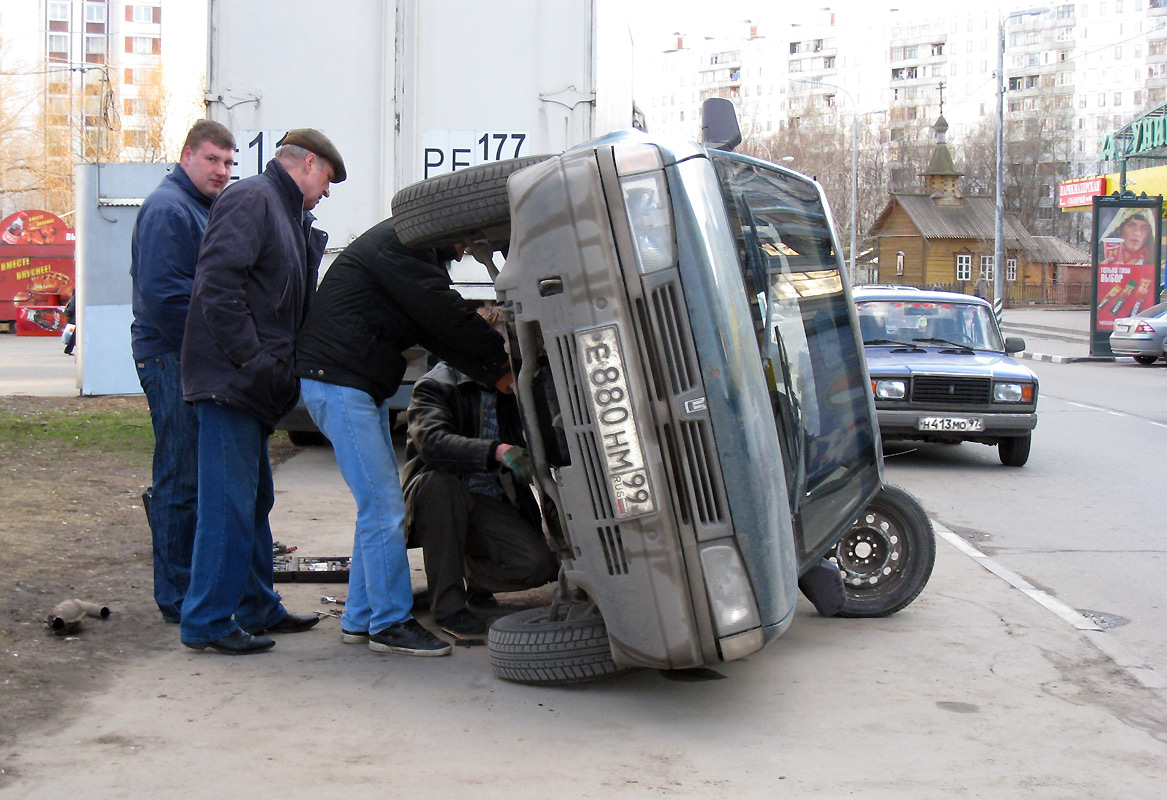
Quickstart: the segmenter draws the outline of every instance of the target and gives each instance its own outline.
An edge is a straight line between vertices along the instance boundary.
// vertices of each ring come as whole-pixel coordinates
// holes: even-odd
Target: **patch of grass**
[[[77,448],[113,454],[149,455],[153,452],[154,440],[148,411],[144,402],[131,404],[87,404],[82,400],[74,400],[55,407],[23,408],[17,403],[0,403],[0,451],[18,448],[68,445]]]

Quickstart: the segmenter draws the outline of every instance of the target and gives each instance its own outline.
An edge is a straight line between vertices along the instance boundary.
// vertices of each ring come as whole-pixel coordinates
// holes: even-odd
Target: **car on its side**
[[[1115,355],[1132,356],[1138,363],[1150,366],[1160,358],[1165,357],[1164,349],[1167,344],[1167,303],[1158,303],[1130,317],[1114,319],[1114,328],[1109,338],[1110,348]]]
[[[1037,423],[1038,380],[1033,372],[1010,355],[1025,349],[1024,341],[1017,337],[1003,338],[989,303],[974,296],[896,286],[866,286],[853,290],[881,436],[885,440],[902,439],[950,443],[968,441],[997,446],[1000,461],[1007,466],[1023,466],[1029,458],[1033,430]]]

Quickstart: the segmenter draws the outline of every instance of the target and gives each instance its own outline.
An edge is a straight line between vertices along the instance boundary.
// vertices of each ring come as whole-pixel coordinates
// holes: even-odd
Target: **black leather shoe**
[[[264,629],[247,631],[253,635],[266,634],[281,634],[296,633],[306,631],[315,626],[321,618],[314,615],[299,616],[289,612],[277,623]]]
[[[216,640],[205,642],[194,642],[182,641],[184,646],[197,650],[204,650],[208,647],[220,653],[228,655],[246,655],[260,653],[270,649],[276,644],[272,639],[256,637],[240,629],[236,629],[231,634]]]

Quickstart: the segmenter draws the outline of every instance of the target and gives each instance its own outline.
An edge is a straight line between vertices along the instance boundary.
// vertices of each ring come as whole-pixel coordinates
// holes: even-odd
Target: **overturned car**
[[[400,238],[414,245],[465,243],[486,263],[495,249],[506,253],[494,287],[506,314],[517,388],[548,540],[562,565],[553,604],[497,619],[488,636],[492,665],[501,677],[527,683],[561,683],[601,677],[627,667],[688,668],[734,660],[759,650],[790,626],[800,586],[822,613],[880,617],[905,607],[921,591],[931,572],[935,547],[927,517],[907,493],[882,485],[880,443],[856,317],[821,187],[803,175],[725,149],[735,132],[717,135],[724,148],[661,142],[633,130],[607,136],[557,156],[483,165],[405,188],[393,201]]]

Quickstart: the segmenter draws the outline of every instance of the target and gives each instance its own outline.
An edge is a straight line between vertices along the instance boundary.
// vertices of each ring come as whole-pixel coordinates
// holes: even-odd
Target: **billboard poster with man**
[[[1109,337],[1114,328],[1115,319],[1134,315],[1158,301],[1161,257],[1160,244],[1163,197],[1110,196],[1093,197],[1094,271],[1092,316],[1091,355],[1111,355]]]

